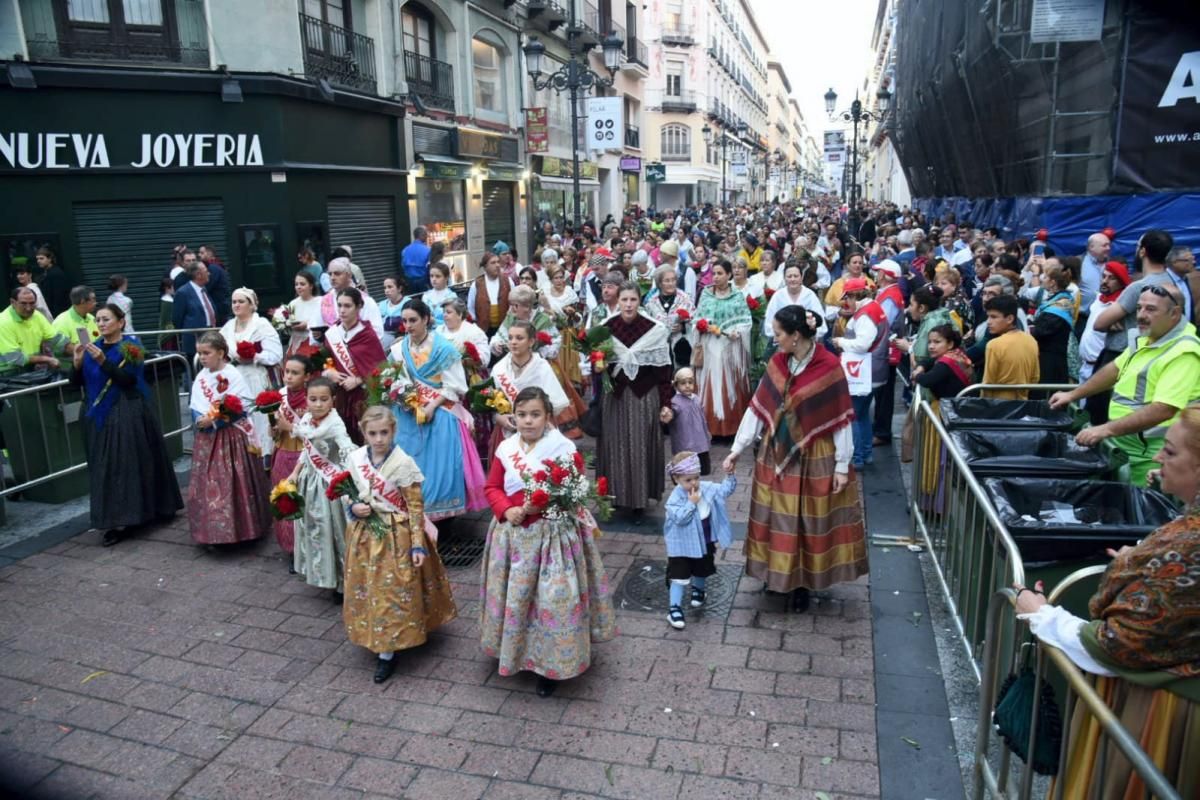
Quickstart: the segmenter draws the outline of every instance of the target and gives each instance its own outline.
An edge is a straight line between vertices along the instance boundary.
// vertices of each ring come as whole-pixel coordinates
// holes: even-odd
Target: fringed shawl
[[[814,352],[808,364],[795,376],[790,374],[788,353],[778,353],[768,361],[765,373],[751,402],[751,410],[763,423],[777,474],[782,472],[798,454],[816,438],[830,435],[850,423],[853,418],[853,410],[847,382],[839,360],[820,344],[814,344]]]

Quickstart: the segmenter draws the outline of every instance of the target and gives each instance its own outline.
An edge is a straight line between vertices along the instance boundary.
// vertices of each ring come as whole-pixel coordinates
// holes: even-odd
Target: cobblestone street
[[[690,614],[686,631],[670,630],[663,610],[650,613],[631,608],[617,597],[621,635],[595,649],[592,669],[548,699],[536,698],[532,675],[501,678],[480,650],[477,629],[479,565],[451,569],[460,618],[435,634],[424,648],[399,654],[398,673],[382,687],[372,683],[374,656],[346,643],[339,609],[328,592],[312,589],[290,575],[274,540],[216,553],[192,545],[182,520],[104,550],[92,531],[0,569],[0,744],[6,780],[22,796],[65,798],[366,798],[827,798],[879,796],[870,611],[866,578],[822,594],[806,614],[784,613],[783,598],[762,595],[757,580],[740,579],[728,613]],[[631,564],[664,559],[658,524],[649,519],[634,532],[610,530],[599,540],[615,593]],[[730,506],[735,525],[746,520],[748,481],[744,480]],[[740,544],[723,556],[731,574],[741,567]]]

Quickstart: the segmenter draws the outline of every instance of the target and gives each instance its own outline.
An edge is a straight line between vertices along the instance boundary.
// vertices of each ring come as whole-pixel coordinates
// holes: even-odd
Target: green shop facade
[[[103,302],[112,273],[128,277],[135,327],[145,331],[157,325],[160,282],[171,266],[173,247],[210,245],[230,272],[231,285],[255,288],[264,307],[292,298],[299,248],[310,245],[323,265],[333,247],[349,245],[374,294],[382,294],[382,279],[399,270],[399,250],[409,242],[409,208],[404,153],[402,104],[338,91],[325,96],[310,82],[277,75],[164,72],[31,65],[36,88],[14,89],[0,74],[0,270],[7,299],[17,263],[33,261],[37,246],[50,245],[73,282],[90,285]]]

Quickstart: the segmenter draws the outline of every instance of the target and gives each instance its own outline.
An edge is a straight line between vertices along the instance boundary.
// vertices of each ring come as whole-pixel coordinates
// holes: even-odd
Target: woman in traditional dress
[[[533,350],[533,342],[537,332],[532,323],[520,320],[512,322],[508,330],[508,340],[509,352],[492,367],[491,377],[496,387],[505,393],[510,403],[514,403],[519,392],[529,386],[539,386],[548,393],[555,418],[566,409],[569,403],[549,362]],[[493,418],[493,433],[489,451],[489,463],[501,441],[516,432],[516,420],[513,413],[505,414],[495,414]]]
[[[344,462],[354,446],[343,421],[335,409],[335,384],[327,378],[317,377],[307,384],[306,412],[293,427],[293,435],[303,442],[302,452],[289,477],[304,499],[302,518],[295,521],[294,536],[293,569],[310,585],[342,593],[346,518],[342,503],[328,501],[326,491],[333,480],[344,468]]]
[[[450,277],[450,267],[444,262],[434,262],[429,265],[429,279],[432,287],[423,294],[421,298],[430,309],[433,316],[435,328],[444,324],[443,307],[447,302],[457,299],[457,294],[449,287]]]
[[[754,469],[749,523],[745,547],[747,575],[763,580],[767,591],[792,594],[792,608],[798,612],[808,608],[810,590],[821,590],[866,574],[868,568],[862,510],[850,462],[853,454],[852,403],[840,359],[816,342],[817,316],[795,305],[782,309],[773,322],[779,351],[770,359],[764,376],[741,423],[723,468],[731,473],[740,455],[762,434]]]
[[[577,392],[582,391],[583,381],[578,352],[575,346],[575,333],[582,326],[584,305],[575,290],[569,285],[566,272],[562,264],[550,263],[545,267],[550,286],[542,292],[541,301],[543,306],[553,317],[556,325],[561,333],[562,345],[556,358],[557,371]]]
[[[302,270],[295,275],[294,282],[295,297],[287,306],[289,310],[288,324],[289,328],[289,338],[286,355],[299,354],[306,357],[311,355],[319,349],[312,338],[310,329],[326,327],[320,311],[321,298],[317,293],[319,288],[311,273]]]
[[[323,375],[339,387],[335,400],[335,407],[355,443],[361,446],[361,432],[358,427],[358,418],[365,405],[366,395],[364,385],[374,370],[388,358],[373,327],[360,318],[364,303],[361,293],[352,287],[337,291],[338,324],[331,327],[325,332],[325,343],[331,353],[331,359],[326,363]]]
[[[784,288],[784,275],[777,267],[777,261],[778,257],[774,250],[764,250],[760,258],[761,271],[750,276],[749,281],[752,287],[752,296],[763,297],[768,303],[774,293]]]
[[[587,405],[575,389],[557,367],[557,358],[562,345],[562,334],[551,315],[537,305],[536,290],[526,286],[516,286],[510,294],[510,312],[491,341],[492,352],[498,356],[508,348],[508,330],[515,321],[529,321],[535,328],[536,333],[532,343],[533,349],[549,363],[561,390],[568,399],[568,406],[560,411],[554,420],[562,433],[573,440],[584,436],[578,420],[587,410]]]
[[[787,306],[798,305],[818,316],[821,326],[816,334],[819,341],[826,333],[825,315],[826,311],[816,293],[803,284],[805,272],[802,260],[792,260],[784,267],[784,289],[775,293],[767,305],[764,318],[762,332],[769,340],[773,335],[773,319],[778,312]]]
[[[308,375],[309,363],[307,358],[298,354],[286,356],[283,367],[283,384],[279,409],[275,414],[275,425],[272,431],[275,443],[275,449],[272,461],[271,480],[273,486],[286,479],[291,475],[303,451],[303,440],[295,435],[295,427],[306,412],[307,404],[306,382]],[[294,552],[294,521],[276,519],[274,525],[275,533],[280,549],[289,554]],[[289,559],[289,570],[294,571]]]
[[[468,386],[487,379],[488,375],[487,368],[492,358],[487,335],[481,328],[467,318],[468,306],[464,301],[456,297],[443,304],[443,324],[437,327],[436,332],[450,341],[465,358],[467,351],[466,345],[470,342],[479,360],[479,367],[468,366],[464,359],[464,367],[467,371]],[[481,469],[486,470],[486,457],[489,453],[492,430],[492,414],[471,412],[473,420],[473,435],[476,449],[481,459]],[[473,368],[475,375],[469,374]]]
[[[483,485],[485,480],[472,432],[473,418],[461,401],[469,388],[460,353],[448,339],[436,333],[431,326],[432,314],[422,300],[409,300],[402,313],[407,334],[393,345],[389,359],[402,366],[415,391],[420,406],[417,410],[398,403],[392,408],[397,420],[396,443],[415,460],[424,478],[422,485],[425,515],[434,522],[486,507]]]
[[[645,311],[653,318],[667,327],[670,331],[670,346],[674,367],[679,368],[690,365],[695,331],[692,324],[696,309],[690,294],[677,290],[678,282],[678,270],[669,266],[656,269],[653,278],[655,289],[645,304]]]
[[[1165,445],[1154,460],[1161,465],[1161,489],[1184,501],[1185,509],[1181,517],[1161,527],[1135,545],[1107,551],[1113,558],[1089,604],[1090,620],[1080,619],[1061,607],[1048,605],[1039,585],[1033,590],[1017,585],[1016,609],[1040,640],[1062,650],[1075,665],[1094,676],[1094,688],[1183,799],[1200,797],[1200,628],[1196,614],[1200,606],[1200,405],[1184,409],[1177,422],[1167,429]],[[1059,774],[1068,800],[1114,800],[1147,796],[1147,788],[1110,736],[1102,736],[1100,724],[1083,703],[1077,703],[1069,725],[1069,748]]]
[[[446,574],[435,547],[426,543],[421,485],[424,478],[414,460],[395,444],[395,420],[387,407],[373,406],[365,410],[359,422],[367,445],[350,453],[346,463],[361,501],[348,507],[354,520],[346,530],[343,617],[349,641],[378,654],[374,683],[385,682],[395,669],[395,652],[424,644],[430,632],[458,616]]]
[[[703,291],[696,312],[695,327],[699,357],[693,356],[693,364],[699,368],[699,394],[710,432],[714,437],[735,435],[741,414],[748,404],[751,391],[749,377],[752,318],[744,296],[731,285],[732,268],[728,260],[721,260],[713,267],[714,284]]]
[[[619,313],[604,323],[612,335],[613,358],[606,366],[613,387],[611,392],[603,392],[600,399],[603,427],[597,443],[596,474],[606,476],[617,506],[632,509],[636,517],[641,514],[650,499],[660,500],[665,482],[665,462],[661,424],[669,423],[673,417],[671,401],[674,392],[668,328],[640,312],[640,293],[635,283],[627,282],[620,287],[618,295]]]
[[[219,331],[228,344],[230,354],[248,389],[251,401],[261,392],[272,387],[271,370],[276,369],[282,360],[283,352],[280,336],[268,320],[257,314],[258,298],[253,290],[243,287],[233,291],[231,297],[233,316]],[[254,428],[254,444],[260,454],[265,458],[271,454],[274,445],[266,415],[251,411],[250,418]]]
[[[733,288],[742,294],[744,298],[748,298],[756,296],[759,292],[756,291],[755,285],[750,279],[749,267],[747,259],[743,254],[734,258],[732,264],[732,275],[731,284]]]
[[[383,279],[384,300],[379,303],[379,307],[383,325],[383,329],[380,333],[381,344],[386,352],[396,340],[399,332],[402,327],[401,315],[403,306],[407,299],[403,296],[400,279],[394,276],[388,276]]]
[[[197,353],[202,369],[192,385],[189,405],[196,428],[186,506],[190,533],[195,542],[206,545],[225,544],[258,539],[270,529],[271,518],[268,503],[267,474],[255,452],[255,430],[248,416],[241,414],[226,418],[216,409],[225,396],[237,397],[244,409],[250,409],[254,399],[240,371],[229,363],[229,345],[222,334],[210,331],[200,336],[197,343]]]
[[[557,681],[576,677],[591,666],[591,643],[606,641],[616,635],[615,615],[609,596],[606,572],[593,537],[595,521],[584,509],[575,517],[549,519],[541,516],[526,497],[525,475],[540,468],[544,460],[577,457],[575,446],[554,428],[550,400],[543,390],[531,386],[518,393],[515,410],[518,432],[501,443],[488,474],[487,497],[497,520],[489,529],[481,571],[484,596],[480,612],[481,641],[484,653],[499,660],[499,673],[505,677],[526,669],[538,675],[537,694],[544,697],[554,693]]]
[[[137,337],[124,334],[124,315],[121,308],[111,303],[96,310],[95,320],[101,338],[75,350],[72,383],[83,386],[88,469],[90,485],[90,523],[93,528],[104,531],[102,546],[116,545],[131,528],[173,517],[183,506],[182,497],[143,375],[145,351]]]

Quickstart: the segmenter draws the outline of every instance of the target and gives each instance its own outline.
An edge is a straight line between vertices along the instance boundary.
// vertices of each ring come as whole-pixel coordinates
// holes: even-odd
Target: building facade
[[[648,144],[648,155],[665,166],[665,180],[655,185],[650,205],[662,209],[707,202],[745,202],[767,198],[768,113],[767,102],[767,45],[745,0],[664,0],[648,8],[647,29],[651,65],[646,97],[648,127],[657,132]]]
[[[879,122],[868,127],[866,148],[862,150],[859,172],[863,199],[891,202],[905,208],[912,202],[908,184],[891,135],[894,121],[890,113]],[[871,111],[878,111],[877,92],[883,88],[895,94],[896,40],[896,28],[899,0],[886,0],[880,4],[871,39],[872,63],[868,66],[865,94],[872,104]]]
[[[580,221],[599,225],[610,216],[619,222],[626,206],[645,206],[648,194],[644,178],[644,85],[649,73],[649,56],[642,34],[642,5],[626,0],[535,0],[526,7],[526,41],[534,36],[546,47],[543,73],[556,73],[569,59],[569,29],[573,10],[579,45],[587,50],[583,58],[594,73],[613,81],[612,87],[597,87],[579,92],[576,119],[580,164]],[[569,91],[537,90],[528,75],[522,75],[526,94],[526,134],[532,180],[530,214],[535,229],[549,223],[561,230],[575,225],[574,201],[572,116]],[[588,134],[587,97],[620,97],[621,129],[601,146]],[[600,44],[608,35],[616,35],[624,43],[619,68],[610,74],[605,66]]]

